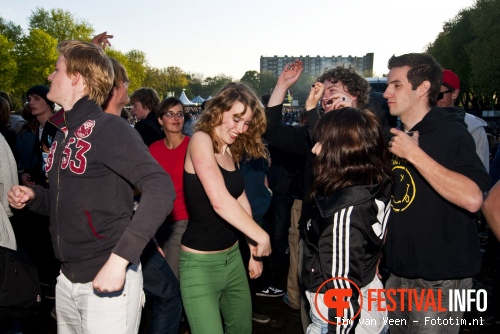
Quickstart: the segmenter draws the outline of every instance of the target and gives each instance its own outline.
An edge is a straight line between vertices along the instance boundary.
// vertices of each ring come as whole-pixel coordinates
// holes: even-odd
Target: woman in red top
[[[161,102],[157,110],[158,121],[162,127],[165,134],[165,138],[150,145],[149,149],[152,155],[171,177],[173,182],[177,197],[174,203],[174,207],[171,213],[167,218],[165,222],[159,229],[156,235],[157,240],[165,255],[165,258],[177,278],[178,276],[178,270],[179,256],[182,236],[185,230],[189,219],[184,196],[183,175],[183,171],[184,161],[190,137],[183,134],[182,130],[184,126],[185,116],[184,106],[178,98],[170,97]]]

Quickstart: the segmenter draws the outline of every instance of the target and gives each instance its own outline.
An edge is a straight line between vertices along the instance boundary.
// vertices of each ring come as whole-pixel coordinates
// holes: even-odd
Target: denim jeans
[[[459,333],[460,325],[456,324],[441,325],[431,324],[431,320],[452,318],[454,320],[458,319],[458,323],[463,316],[463,312],[457,311],[443,311],[428,309],[429,310],[416,311],[417,306],[414,299],[412,302],[412,311],[408,311],[408,295],[406,292],[403,297],[405,310],[401,310],[401,298],[399,294],[395,295],[396,307],[395,311],[389,311],[389,319],[394,319],[399,321],[400,325],[390,325],[390,334],[416,333],[423,334],[442,334]],[[449,295],[448,290],[452,289],[457,290],[468,289],[472,287],[472,278],[456,280],[449,280],[429,281],[422,279],[408,279],[396,276],[392,272],[386,283],[386,289],[414,289],[419,297],[422,290],[433,290],[434,296],[438,296],[438,291],[441,290],[441,304],[443,308],[448,308],[449,300]]]
[[[92,286],[92,282],[84,283],[73,283],[61,272],[57,279],[56,294],[57,333],[73,333],[77,334],[92,333],[100,333],[104,334],[113,333],[134,334],[138,332],[142,308],[144,304],[144,294],[142,290],[143,279],[140,266],[130,264],[127,269],[124,288],[120,291],[109,293],[97,293]]]
[[[182,305],[179,282],[165,260],[158,251],[149,249],[141,255],[141,261],[143,266],[144,288],[146,298],[150,298],[153,302],[152,316],[150,323],[149,333],[178,333],[182,314]]]
[[[310,313],[309,311],[311,322],[307,328],[307,330],[306,334],[327,334],[328,332],[328,323],[321,319],[315,316],[311,309]]]

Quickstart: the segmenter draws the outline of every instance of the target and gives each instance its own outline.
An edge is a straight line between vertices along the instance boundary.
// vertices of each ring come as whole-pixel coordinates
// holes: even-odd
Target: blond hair
[[[66,66],[68,75],[80,74],[85,84],[84,94],[89,96],[89,99],[93,100],[100,105],[107,99],[109,91],[113,88],[114,73],[112,64],[109,58],[102,49],[91,43],[79,41],[63,41],[58,44],[57,49],[60,54],[65,58]]]

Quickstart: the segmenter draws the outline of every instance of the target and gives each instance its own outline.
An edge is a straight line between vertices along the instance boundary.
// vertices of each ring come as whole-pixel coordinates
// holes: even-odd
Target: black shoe
[[[270,321],[270,317],[266,316],[266,315],[254,312],[253,312],[252,316],[252,320],[258,323],[264,324],[268,324]]]

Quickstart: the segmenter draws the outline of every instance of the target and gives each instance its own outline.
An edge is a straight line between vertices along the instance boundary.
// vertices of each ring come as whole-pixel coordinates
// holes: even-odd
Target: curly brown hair
[[[324,73],[316,80],[319,82],[330,81],[335,84],[335,83],[340,82],[345,86],[350,94],[357,97],[356,104],[357,102],[357,108],[362,109],[366,108],[368,103],[369,99],[370,86],[366,79],[357,74],[354,68],[350,67],[346,68],[342,66],[338,66],[333,69],[326,69]]]
[[[202,131],[208,134],[212,139],[214,151],[221,154],[221,143],[216,133],[216,128],[222,124],[223,117],[223,113],[228,111],[238,102],[242,103],[245,108],[240,116],[244,115],[249,109],[252,113],[252,120],[247,131],[239,135],[230,147],[233,159],[238,162],[244,156],[249,159],[256,159],[262,157],[266,157],[266,151],[262,140],[262,136],[266,129],[266,120],[263,107],[255,93],[248,87],[241,83],[235,83],[233,82],[226,85],[219,91],[215,97],[206,102],[205,108],[194,128],[195,131]]]

